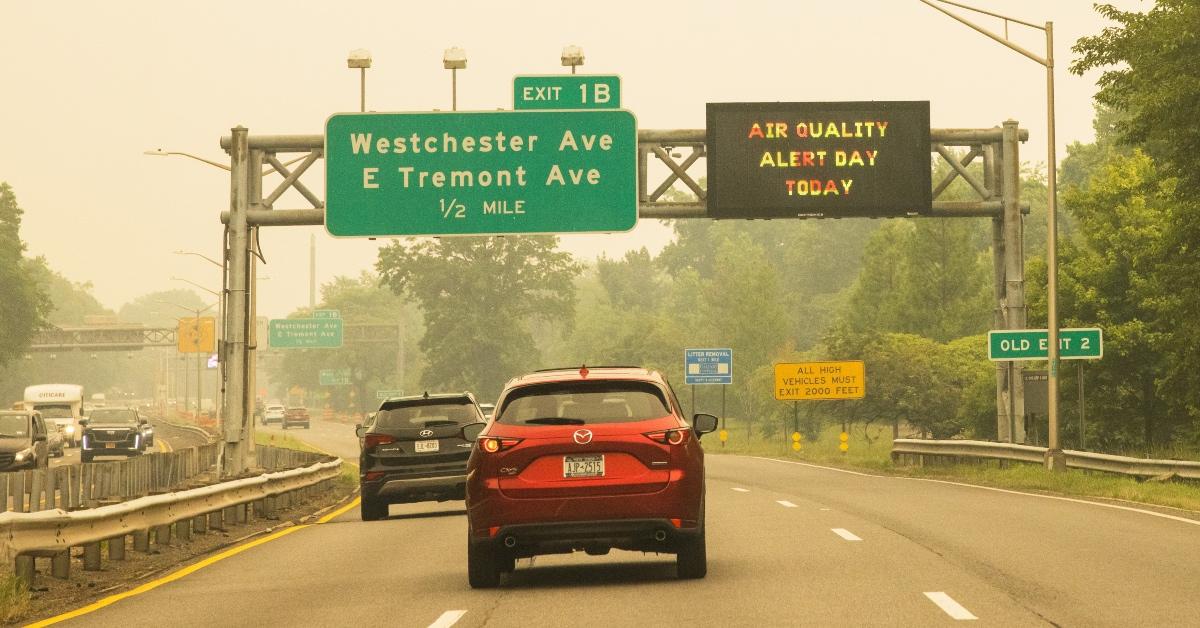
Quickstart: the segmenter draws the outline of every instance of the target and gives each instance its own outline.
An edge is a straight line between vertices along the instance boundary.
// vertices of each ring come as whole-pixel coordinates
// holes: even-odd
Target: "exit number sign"
[[[996,361],[1034,360],[1048,359],[1048,330],[1013,330],[991,331],[988,336],[988,348],[989,360]],[[1059,359],[1100,359],[1103,355],[1102,329],[1097,328],[1059,329]]]
[[[523,75],[514,77],[514,110],[576,109],[620,109],[621,86],[620,77],[616,75]]]

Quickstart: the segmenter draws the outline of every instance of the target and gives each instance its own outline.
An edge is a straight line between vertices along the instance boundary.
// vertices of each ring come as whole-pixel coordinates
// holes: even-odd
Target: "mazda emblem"
[[[582,445],[590,443],[593,437],[593,433],[590,430],[582,429],[574,432],[573,439],[575,443]]]
[[[424,429],[419,432],[419,436],[425,438],[432,436],[434,433],[433,431],[428,429]]]

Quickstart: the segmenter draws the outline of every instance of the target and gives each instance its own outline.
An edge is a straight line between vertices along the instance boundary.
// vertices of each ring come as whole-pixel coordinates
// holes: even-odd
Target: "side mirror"
[[[32,438],[32,442],[43,442],[47,441],[47,435],[43,433],[34,434]]]
[[[462,429],[462,436],[465,440],[473,442],[480,436],[487,424],[481,422],[479,423],[474,423],[466,425]]]
[[[148,420],[144,418],[139,418],[139,425],[144,425],[148,424]]]
[[[365,438],[366,429],[362,424],[356,424],[355,429],[356,436],[359,438]]]
[[[698,437],[711,432],[716,431],[719,421],[718,417],[710,414],[702,413],[694,414],[693,421],[693,428]]]
[[[90,420],[86,418],[83,418],[79,420],[79,422],[80,426],[84,427],[88,426]]]

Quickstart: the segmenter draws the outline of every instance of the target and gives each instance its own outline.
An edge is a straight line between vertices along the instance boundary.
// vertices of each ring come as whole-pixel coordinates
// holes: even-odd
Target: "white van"
[[[82,435],[82,429],[78,422],[82,417],[83,388],[79,385],[69,384],[46,384],[26,387],[24,395],[25,409],[39,412],[49,428],[53,429],[57,427],[62,434],[64,443],[68,446],[78,446]]]

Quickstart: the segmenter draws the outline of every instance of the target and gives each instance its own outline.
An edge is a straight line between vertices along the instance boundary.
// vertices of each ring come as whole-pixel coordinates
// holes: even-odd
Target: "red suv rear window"
[[[555,424],[588,424],[632,422],[664,417],[671,413],[663,391],[657,386],[649,382],[624,380],[591,380],[530,385],[514,389],[505,399],[496,419],[499,423],[520,425]]]

